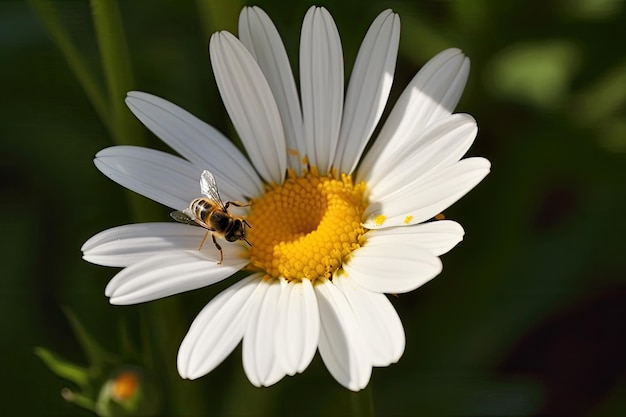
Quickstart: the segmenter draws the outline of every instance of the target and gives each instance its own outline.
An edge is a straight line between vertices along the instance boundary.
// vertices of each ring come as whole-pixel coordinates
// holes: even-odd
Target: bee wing
[[[185,212],[189,209],[185,209],[185,211],[174,211],[170,213],[170,216],[175,220],[181,223],[198,226],[202,227],[202,225],[197,222],[197,221],[193,219],[194,218]]]
[[[200,179],[201,193],[210,199],[219,204],[222,209],[225,209],[224,204],[221,199],[218,189],[216,181],[214,177],[210,171],[204,170],[201,175]]]

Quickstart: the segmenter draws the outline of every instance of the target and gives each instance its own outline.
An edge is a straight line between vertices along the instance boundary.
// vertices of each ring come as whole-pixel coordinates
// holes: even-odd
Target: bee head
[[[245,224],[239,219],[234,219],[232,226],[225,236],[226,240],[230,242],[234,242],[238,240],[245,240],[246,235]]]
[[[250,244],[246,239],[246,226],[251,226],[245,220],[235,219],[232,226],[225,236],[226,240],[230,242],[234,242],[238,240],[242,240],[247,243]]]

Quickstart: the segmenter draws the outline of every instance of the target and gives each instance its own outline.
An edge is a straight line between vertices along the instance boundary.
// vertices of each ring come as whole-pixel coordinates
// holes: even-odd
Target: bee
[[[170,213],[171,217],[178,222],[202,227],[208,229],[197,250],[201,249],[210,232],[214,245],[220,252],[220,260],[217,264],[222,264],[224,258],[222,249],[216,240],[216,236],[229,242],[234,242],[241,239],[249,245],[251,245],[246,238],[246,227],[251,227],[244,218],[231,214],[227,211],[230,206],[245,207],[250,205],[236,201],[227,201],[225,204],[220,197],[216,181],[211,172],[204,170],[201,175],[200,180],[200,184],[201,192],[204,197],[197,198],[191,201],[188,207],[182,211],[175,211]]]

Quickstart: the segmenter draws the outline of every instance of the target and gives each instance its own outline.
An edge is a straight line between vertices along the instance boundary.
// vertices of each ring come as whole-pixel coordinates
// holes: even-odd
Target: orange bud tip
[[[120,402],[127,400],[132,397],[135,393],[138,387],[139,379],[136,373],[127,371],[119,374],[114,378],[111,389],[111,396],[115,401]]]

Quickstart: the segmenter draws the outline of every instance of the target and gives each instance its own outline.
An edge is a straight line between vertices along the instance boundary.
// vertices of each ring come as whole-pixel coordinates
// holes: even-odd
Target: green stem
[[[111,130],[115,144],[123,144],[144,145],[143,130],[131,114],[125,105],[124,100],[127,92],[131,90],[134,86],[129,54],[118,5],[115,0],[91,0],[92,16],[100,53],[110,106]]]
[[[241,368],[233,367],[227,390],[224,393],[222,404],[223,410],[222,415],[272,415],[267,410],[272,410],[277,390],[259,390],[252,388],[246,377],[242,375]],[[208,41],[212,33],[219,30],[226,30],[232,33],[237,33],[238,16],[244,4],[240,0],[224,1],[196,0],[197,9],[203,32],[203,37]]]
[[[276,405],[280,400],[280,390],[278,387],[260,388],[254,387],[242,371],[241,367],[237,366],[231,366],[231,374],[227,381],[227,387],[222,397],[222,404],[221,415],[230,416],[253,416],[257,417],[276,416]]]
[[[364,389],[358,392],[350,393],[351,399],[352,415],[355,417],[372,417],[375,415],[374,410],[373,395],[372,382],[370,381],[369,385]]]
[[[167,379],[165,383],[169,394],[167,399],[171,414],[190,416],[204,416],[209,414],[203,399],[207,394],[202,392],[203,385],[197,381],[185,381],[177,374],[176,358],[177,352],[185,332],[190,324],[182,312],[182,300],[178,297],[170,297],[149,304],[148,313],[151,322],[152,344],[157,361],[156,365],[157,369],[162,369]]]
[[[57,46],[61,51],[102,121],[109,130],[115,143],[119,145],[130,144],[139,146],[145,144],[143,127],[133,118],[124,101],[127,92],[133,89],[133,79],[129,55],[118,4],[115,0],[91,0],[91,11],[103,69],[108,100],[96,79],[61,24],[54,6],[50,0],[28,0],[30,7],[43,23]],[[164,370],[169,390],[168,400],[177,414],[192,415],[206,415],[206,409],[200,389],[200,385],[183,381],[176,372],[176,352],[184,331],[188,326],[179,301],[175,297],[150,304],[150,311],[152,340],[156,345],[156,350],[162,355],[164,366],[155,368]],[[155,206],[146,199],[129,192],[130,207],[135,220],[140,221],[156,217]],[[65,394],[77,403],[83,399],[68,390]],[[148,356],[152,357],[150,349]]]
[[[134,87],[128,50],[118,5],[115,0],[91,0],[91,7],[111,108],[111,118],[114,141],[118,144],[144,145],[143,127],[134,119],[124,103],[125,94]],[[203,396],[199,391],[200,386],[181,379],[176,370],[176,355],[178,347],[188,323],[183,313],[180,300],[174,297],[151,303],[149,307],[150,328],[155,349],[164,366],[157,366],[165,375],[168,392],[168,400],[171,406],[171,410],[184,415],[206,415],[205,405],[202,400]],[[155,217],[155,206],[146,199],[130,192],[130,203],[134,219],[139,222]]]
[[[79,52],[73,43],[70,37],[62,26],[57,12],[53,4],[50,0],[26,0],[35,14],[41,21],[68,64],[72,72],[77,79],[81,87],[94,108],[98,116],[106,127],[110,129],[110,117],[108,107],[102,90],[96,78],[93,73],[89,68],[84,58]]]
[[[90,398],[81,393],[74,392],[67,388],[62,388],[61,395],[66,401],[71,402],[81,407],[91,411],[95,412],[94,401]]]
[[[232,33],[237,33],[237,28],[238,16],[244,4],[239,0],[225,1],[196,0],[199,16],[202,26],[204,35],[207,40],[214,31],[221,30],[226,30]]]
[[[134,88],[131,63],[119,8],[116,0],[91,0],[92,17],[97,38],[110,106],[110,129],[114,143],[121,145],[129,145],[142,146],[146,144],[143,127],[132,115],[126,106],[124,100],[128,91]],[[133,193],[128,193],[130,207],[136,221],[140,221],[146,218],[154,218],[154,207],[145,199]]]

